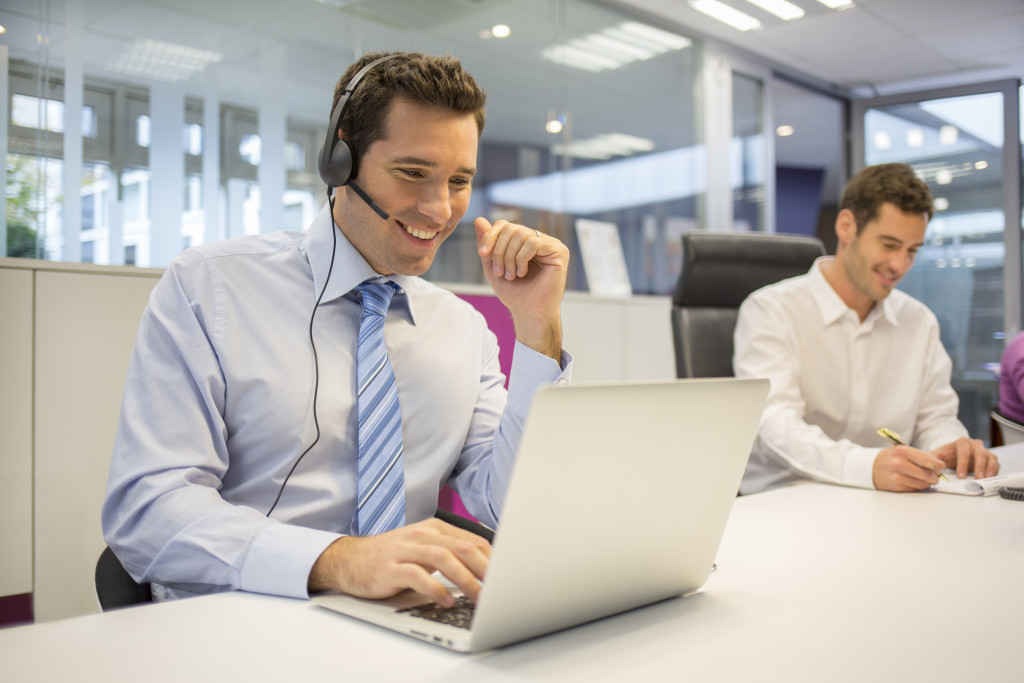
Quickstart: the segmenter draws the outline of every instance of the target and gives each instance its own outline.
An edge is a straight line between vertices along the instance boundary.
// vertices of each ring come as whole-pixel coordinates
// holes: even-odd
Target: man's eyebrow
[[[430,168],[437,168],[438,164],[436,162],[416,157],[401,157],[391,160],[393,164],[403,165],[420,166]],[[472,176],[476,175],[476,169],[471,167],[464,167],[457,170],[457,173]]]
[[[903,245],[904,241],[892,235],[882,234],[879,235],[879,239],[895,243],[899,245]],[[909,246],[912,248],[919,248],[924,246],[924,241],[915,243],[911,243]]]

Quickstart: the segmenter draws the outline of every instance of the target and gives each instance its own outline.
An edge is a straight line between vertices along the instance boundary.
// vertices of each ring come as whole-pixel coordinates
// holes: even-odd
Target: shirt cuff
[[[565,384],[570,381],[573,359],[567,351],[561,350],[561,362],[557,363],[551,358],[517,341],[516,340],[510,372],[508,394],[508,406],[520,415],[525,416],[534,395],[541,386],[554,383]]]
[[[308,582],[311,569],[323,551],[342,535],[336,533],[280,523],[267,527],[257,534],[247,554],[240,576],[240,590],[296,598],[308,598]]]
[[[844,483],[853,486],[870,489],[874,489],[873,476],[873,468],[874,462],[880,450],[867,448],[860,448],[847,454],[844,466]]]

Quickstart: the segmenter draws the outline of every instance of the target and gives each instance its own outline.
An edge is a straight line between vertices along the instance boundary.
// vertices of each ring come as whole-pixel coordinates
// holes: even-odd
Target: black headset
[[[333,188],[342,187],[350,184],[362,198],[373,206],[369,199],[352,180],[352,172],[356,165],[356,153],[344,139],[339,138],[338,133],[342,115],[345,106],[363,76],[378,64],[398,56],[398,54],[390,54],[372,61],[357,72],[349,82],[333,109],[325,140],[318,156],[318,169],[320,177],[327,184],[329,196]],[[386,220],[387,216],[381,216]]]
[[[327,185],[328,200],[333,212],[334,202],[332,194],[334,188],[349,185],[383,220],[388,220],[389,214],[379,207],[351,178],[356,154],[346,141],[339,138],[338,133],[342,113],[346,104],[361,78],[379,63],[398,56],[398,54],[389,54],[371,62],[357,72],[349,82],[344,92],[333,109],[325,141],[318,156],[318,168],[321,178]],[[333,242],[330,265],[322,288],[311,314],[309,324],[309,338],[314,360],[314,384],[312,404],[312,415],[315,428],[315,438],[298,457],[290,469],[278,491],[275,500],[266,514],[268,519],[279,502],[287,483],[302,459],[318,442],[321,435],[317,412],[319,377],[318,356],[313,335],[313,323],[316,313],[323,298],[333,270],[337,238],[337,228],[332,231]]]

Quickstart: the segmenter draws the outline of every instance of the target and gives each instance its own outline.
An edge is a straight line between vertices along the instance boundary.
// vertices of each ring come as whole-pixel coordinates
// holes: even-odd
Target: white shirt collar
[[[367,262],[335,224],[328,204],[325,205],[309,226],[304,246],[307,258],[312,271],[315,296],[319,295],[327,283],[321,303],[326,303],[347,296],[358,285],[367,280],[381,277]],[[411,323],[416,324],[412,301],[408,295],[409,285],[417,278],[397,274],[385,277],[399,285],[399,290],[392,301],[391,308],[406,311]],[[334,256],[333,266],[331,265],[332,243]]]
[[[841,319],[848,312],[857,318],[857,313],[845,303],[824,276],[822,265],[827,263],[834,264],[835,256],[822,256],[815,260],[809,272],[810,286],[812,295],[819,309],[823,324],[827,326],[832,324]],[[879,318],[883,318],[893,326],[898,326],[898,320],[890,302],[891,294],[875,305],[861,324],[871,326],[875,324]]]

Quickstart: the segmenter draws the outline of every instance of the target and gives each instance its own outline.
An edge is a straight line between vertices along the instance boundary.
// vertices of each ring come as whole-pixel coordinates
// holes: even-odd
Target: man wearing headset
[[[320,161],[321,174],[335,195],[304,233],[274,233],[199,246],[177,257],[155,289],[142,320],[128,374],[103,513],[104,535],[134,579],[152,583],[156,600],[236,589],[298,597],[329,589],[364,597],[386,597],[410,587],[447,606],[453,596],[432,574],[437,570],[475,600],[489,561],[490,546],[479,537],[433,518],[439,487],[451,483],[474,515],[490,525],[497,524],[522,425],[533,393],[541,384],[567,381],[572,359],[561,348],[560,306],[570,253],[559,240],[522,225],[476,218],[478,252],[488,283],[512,315],[517,340],[507,393],[498,364],[497,342],[478,312],[455,296],[419,278],[468,209],[486,96],[455,58],[396,53],[367,55],[347,69],[336,89],[330,129]],[[395,292],[386,313],[383,335],[396,384],[404,445],[398,527],[375,535],[362,535],[356,516],[362,503],[356,375],[363,285],[387,283]]]

